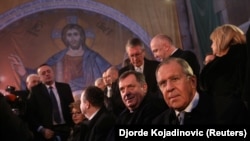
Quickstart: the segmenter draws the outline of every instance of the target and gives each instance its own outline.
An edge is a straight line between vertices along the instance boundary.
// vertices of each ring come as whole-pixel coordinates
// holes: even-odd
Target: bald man
[[[151,41],[150,43],[150,47],[153,54],[156,59],[161,62],[165,59],[169,57],[174,57],[181,58],[187,61],[188,63],[191,67],[194,73],[198,80],[199,80],[200,66],[196,55],[191,51],[187,50],[183,50],[174,46],[172,39],[167,35],[163,34],[159,34],[155,36],[154,36]],[[200,91],[199,84],[197,85],[198,91]]]

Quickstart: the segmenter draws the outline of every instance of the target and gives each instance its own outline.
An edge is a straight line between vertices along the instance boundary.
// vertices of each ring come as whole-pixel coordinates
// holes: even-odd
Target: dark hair
[[[80,39],[82,44],[85,43],[86,38],[84,29],[79,25],[77,24],[67,24],[62,30],[61,34],[62,40],[63,41],[65,45],[67,45],[66,36],[66,32],[71,29],[77,29],[75,30],[79,31],[81,38],[82,39]]]
[[[44,66],[46,66],[51,67],[51,66],[45,63],[44,63],[40,65],[39,65],[36,70],[38,71],[38,69]]]
[[[44,63],[40,65],[36,68],[39,69],[40,67],[47,66],[51,66],[45,63]]]
[[[88,86],[84,91],[84,93],[83,98],[91,103],[91,105],[95,106],[96,107],[100,107],[104,105],[104,92],[99,88],[95,86]]]
[[[143,74],[139,72],[137,72],[133,70],[129,70],[127,71],[126,71],[120,75],[119,79],[118,83],[119,82],[124,79],[130,75],[134,75],[138,83],[139,82],[141,84],[145,84],[146,83],[144,74]]]

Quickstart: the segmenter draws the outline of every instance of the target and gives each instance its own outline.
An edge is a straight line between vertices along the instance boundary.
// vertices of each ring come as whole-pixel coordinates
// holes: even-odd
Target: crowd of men
[[[145,125],[147,126],[154,125],[245,125],[249,124],[249,95],[246,83],[249,76],[247,64],[249,60],[248,54],[249,50],[248,42],[250,31],[245,35],[240,29],[233,25],[226,24],[219,27],[214,30],[211,35],[213,55],[212,59],[206,62],[205,66],[201,67],[195,54],[191,51],[184,50],[174,46],[172,39],[168,36],[160,33],[151,39],[150,48],[156,60],[151,60],[146,58],[145,46],[139,38],[133,38],[129,39],[125,47],[126,52],[128,56],[129,63],[119,69],[114,66],[109,67],[95,82],[84,89],[79,98],[74,99],[71,88],[68,83],[57,82],[55,79],[55,73],[49,64],[42,64],[37,69],[37,74],[30,75],[27,79],[27,90],[14,94],[23,97],[25,105],[20,115],[16,115],[12,112],[11,108],[2,95],[0,97],[0,130],[1,138],[5,137],[9,140],[59,141],[87,141],[116,140],[117,126]],[[71,111],[70,104],[80,100],[78,112]],[[81,116],[80,124],[77,124],[77,133],[74,129],[75,125],[73,121],[77,116]],[[11,136],[5,132],[11,132],[16,136]]]

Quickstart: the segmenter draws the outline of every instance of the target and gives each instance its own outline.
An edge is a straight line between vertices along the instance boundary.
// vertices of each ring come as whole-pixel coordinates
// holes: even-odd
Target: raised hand
[[[215,55],[211,54],[207,54],[209,55],[206,55],[204,61],[204,65],[208,65],[207,64],[215,59]]]
[[[26,74],[26,70],[24,65],[23,64],[23,63],[19,56],[15,54],[12,54],[7,58],[10,59],[11,63],[10,61],[12,69],[20,76],[22,77],[23,76]]]

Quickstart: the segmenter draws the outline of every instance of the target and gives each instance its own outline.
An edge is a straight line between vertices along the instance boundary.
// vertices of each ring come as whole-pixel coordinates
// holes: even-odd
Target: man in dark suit
[[[124,72],[119,78],[119,87],[122,99],[126,107],[118,117],[116,123],[119,125],[146,125],[151,123],[152,119],[165,110],[167,107],[163,100],[161,98],[153,96],[153,94],[147,91],[148,86],[142,73],[131,70]]]
[[[36,74],[31,74],[27,76],[26,83],[26,89],[24,90],[20,90],[14,91],[11,93],[17,96],[17,99],[15,101],[16,108],[18,109],[19,113],[19,117],[26,121],[27,120],[26,113],[27,104],[27,100],[29,96],[30,91],[32,87],[39,84],[40,82],[40,77]]]
[[[103,91],[99,88],[95,86],[88,86],[84,91],[81,96],[81,110],[87,119],[88,120],[85,120],[81,126],[81,141],[101,141],[105,140],[110,130],[114,127],[115,123],[115,116],[107,110],[105,106],[104,105],[104,95]]]
[[[161,113],[166,109],[167,109],[167,105],[165,103],[162,98],[156,97],[154,94],[147,91],[148,86],[142,73],[134,71],[135,70],[128,70],[121,75],[118,80],[119,87],[121,95],[122,100],[124,104],[126,107],[117,118],[116,120],[116,124],[118,128],[125,128],[126,126],[141,125],[150,125],[152,121],[155,117]],[[119,139],[116,139],[117,128],[114,128],[109,134],[109,135],[106,141],[114,141]]]
[[[143,73],[145,77],[147,85],[148,85],[148,91],[154,93],[156,93],[160,95],[159,92],[160,92],[157,85],[155,76],[155,72],[157,65],[158,67],[159,62],[152,60],[146,59],[145,56],[145,50],[144,45],[139,38],[133,38],[129,40],[128,41],[126,45],[126,52],[129,58],[130,62],[131,63],[127,65],[119,70],[119,76],[124,72],[128,70],[135,70],[135,71]]]
[[[37,72],[39,76],[42,83],[39,84],[31,88],[30,97],[28,101],[27,113],[31,128],[35,135],[35,139],[43,141],[50,140],[54,140],[60,137],[61,141],[65,141],[69,135],[70,127],[72,123],[72,119],[71,117],[69,105],[74,101],[71,89],[69,85],[65,83],[55,82],[54,73],[51,67],[46,64],[44,64],[38,67]]]
[[[106,88],[104,89],[105,99],[107,109],[114,113],[117,117],[125,107],[124,103],[122,101],[118,85],[119,70],[114,66],[109,67],[104,73],[103,78],[106,84]]]
[[[246,71],[245,84],[243,98],[247,106],[248,110],[248,115],[250,118],[250,94],[249,96],[250,91],[250,87],[248,85],[250,82],[250,24],[246,33],[247,47],[247,63],[246,67],[247,65]]]
[[[193,71],[196,76],[197,80],[199,80],[200,66],[199,62],[196,56],[193,52],[187,50],[183,50],[174,46],[172,39],[167,35],[161,34],[157,34],[159,35],[154,36],[150,43],[150,47],[152,52],[153,53],[155,58],[161,62],[165,59],[169,57],[178,57],[183,59],[187,61],[193,70]],[[199,84],[198,82],[197,85],[198,91],[200,91]]]
[[[11,109],[9,104],[6,99],[3,95],[4,94],[0,93],[0,135],[1,141],[30,141],[33,139],[33,135],[31,131],[29,129],[26,123],[21,120],[17,115],[15,115]]]
[[[156,71],[157,82],[162,93],[165,101],[168,104],[169,108],[164,112],[154,119],[153,124],[166,125],[173,125],[204,124],[208,124],[215,123],[214,116],[214,111],[211,103],[211,99],[205,94],[201,94],[197,92],[196,84],[197,84],[196,76],[194,75],[192,70],[188,63],[184,59],[171,57],[164,60],[159,66]]]

